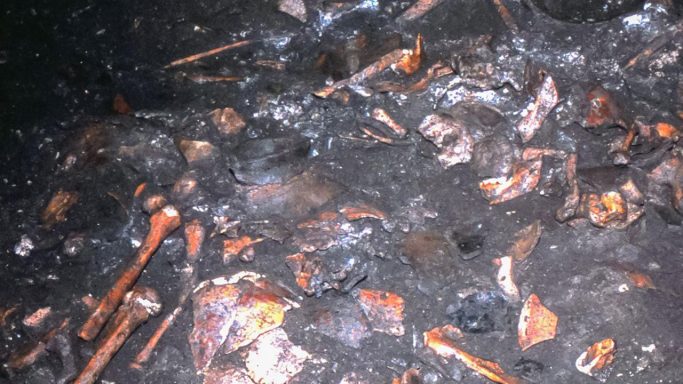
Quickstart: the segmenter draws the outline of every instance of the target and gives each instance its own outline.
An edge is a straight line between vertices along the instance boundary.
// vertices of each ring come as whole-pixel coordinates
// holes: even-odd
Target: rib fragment
[[[446,358],[455,358],[464,364],[470,369],[496,383],[503,384],[520,384],[523,382],[516,377],[506,374],[501,367],[497,363],[471,355],[458,347],[450,336],[459,334],[460,332],[457,328],[451,325],[446,325],[442,327],[437,327],[424,333],[424,342],[425,346],[431,349],[440,356]]]
[[[381,57],[379,60],[370,65],[348,78],[338,81],[331,85],[323,88],[313,94],[321,98],[326,98],[344,87],[358,85],[368,79],[375,76],[398,61],[403,57],[404,53],[402,49],[396,49]]]
[[[397,18],[398,23],[402,22],[411,21],[421,17],[436,7],[444,1],[442,0],[418,0],[412,5]]]
[[[203,52],[196,54],[191,55],[180,59],[175,60],[169,64],[164,67],[166,69],[184,64],[190,63],[201,59],[207,57],[215,55],[228,50],[233,49],[251,44],[253,42],[250,40],[242,40]]]

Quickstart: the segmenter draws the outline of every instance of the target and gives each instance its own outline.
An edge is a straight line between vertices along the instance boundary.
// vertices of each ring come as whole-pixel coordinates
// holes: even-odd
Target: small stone
[[[222,109],[216,109],[210,113],[211,118],[221,135],[228,136],[237,134],[243,130],[246,126],[246,123],[242,116],[232,108],[227,107]]]
[[[216,155],[216,149],[212,144],[206,141],[200,141],[184,139],[180,139],[177,144],[178,148],[189,165],[192,165],[199,162],[212,160]]]
[[[303,23],[305,23],[307,19],[307,11],[303,0],[278,0],[278,10],[282,12],[286,13],[299,20]]]
[[[250,263],[254,261],[255,259],[255,252],[253,248],[254,247],[249,247],[243,252],[239,255],[239,260],[245,263]]]
[[[64,254],[70,257],[75,257],[80,254],[83,249],[85,245],[85,238],[83,234],[79,233],[71,233],[68,237],[64,242],[63,249]]]
[[[19,242],[14,246],[14,253],[21,257],[25,257],[29,256],[31,252],[35,247],[33,241],[27,236],[29,235],[23,234]]]

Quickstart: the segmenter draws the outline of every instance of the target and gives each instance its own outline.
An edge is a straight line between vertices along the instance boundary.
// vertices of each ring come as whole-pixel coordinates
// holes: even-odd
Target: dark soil
[[[586,90],[600,83],[626,101],[630,113],[655,121],[667,118],[683,128],[675,114],[683,110],[683,70],[681,33],[635,70],[622,71],[623,64],[663,31],[682,20],[680,2],[668,8],[653,0],[634,12],[599,23],[577,24],[560,21],[518,2],[507,1],[521,32],[511,34],[490,2],[478,0],[451,0],[414,22],[399,25],[395,20],[408,2],[379,1],[379,5],[351,11],[328,24],[317,12],[328,2],[308,1],[309,20],[305,23],[278,11],[276,1],[186,0],[107,1],[82,0],[4,0],[0,6],[0,242],[0,307],[20,306],[1,331],[0,362],[19,347],[38,339],[41,333],[22,325],[21,318],[49,305],[59,318],[69,317],[77,368],[83,367],[96,344],[77,340],[75,333],[88,315],[80,297],[104,295],[133,254],[148,229],[148,218],[131,194],[144,180],[169,197],[174,182],[188,171],[200,181],[201,198],[173,201],[186,219],[198,218],[212,230],[214,216],[227,215],[247,223],[267,219],[286,229],[319,211],[334,210],[348,202],[366,202],[388,213],[387,223],[371,220],[353,223],[353,237],[319,254],[333,267],[355,263],[354,271],[367,276],[357,287],[393,291],[406,299],[405,334],[401,338],[375,332],[356,350],[310,328],[312,310],[346,300],[348,294],[329,290],[320,297],[304,297],[301,309],[288,311],[284,328],[291,340],[316,357],[293,381],[300,383],[338,383],[349,371],[367,376],[370,383],[387,383],[411,366],[420,367],[425,383],[482,383],[487,381],[456,362],[444,364],[422,346],[422,333],[434,327],[458,321],[454,312],[468,295],[479,293],[499,298],[492,259],[503,255],[518,230],[540,218],[544,231],[539,243],[516,277],[523,299],[535,292],[560,319],[556,338],[521,352],[515,334],[521,303],[493,302],[487,325],[467,334],[462,347],[472,354],[497,362],[508,372],[541,383],[590,383],[596,381],[575,369],[575,359],[593,343],[611,336],[617,343],[617,356],[605,382],[632,384],[679,383],[683,380],[683,233],[678,212],[646,204],[646,214],[625,230],[600,229],[587,224],[574,228],[554,220],[567,189],[549,175],[555,166],[546,166],[547,186],[494,207],[481,196],[478,176],[466,163],[445,170],[436,159],[436,149],[416,131],[423,118],[436,110],[447,111],[464,99],[493,106],[504,116],[503,134],[522,147],[512,128],[530,95],[507,84],[480,89],[456,85],[443,96],[451,77],[434,80],[426,91],[410,94],[374,93],[367,98],[352,92],[348,104],[311,95],[331,78],[351,75],[344,45],[354,33],[366,35],[370,43],[358,57],[366,65],[396,46],[411,48],[418,32],[424,36],[426,56],[422,71],[408,79],[386,70],[378,79],[412,83],[437,61],[451,63],[476,36],[492,34],[496,67],[523,82],[523,71],[528,60],[543,67],[556,78],[561,102],[528,146],[550,147],[578,153],[580,177],[610,184],[625,171],[641,178],[656,165],[614,167],[607,146],[625,131],[615,128],[586,129],[579,125]],[[251,138],[303,137],[312,144],[302,164],[293,162],[294,174],[303,167],[335,184],[338,194],[324,206],[295,213],[248,205],[230,168],[239,164],[237,146]],[[103,383],[198,383],[187,339],[193,319],[189,307],[161,341],[143,373],[127,367],[161,319],[153,319],[133,335],[101,377]],[[296,289],[294,278],[283,258],[296,250],[272,240],[257,244],[254,262],[222,264],[220,236],[206,242],[199,280],[253,270]],[[175,305],[184,250],[182,231],[176,231],[157,252],[138,282],[159,290],[167,309]],[[445,237],[446,260],[435,266],[408,265],[402,246],[409,232],[430,231]],[[411,133],[396,146],[360,139],[359,124],[376,107],[384,108]],[[24,371],[0,374],[0,383],[54,383],[63,369],[55,354],[49,354]],[[41,212],[59,189],[77,191],[81,197],[64,222],[47,231],[41,224]],[[173,144],[178,137],[210,141],[221,151],[215,160],[191,170]],[[230,106],[247,120],[247,128],[237,136],[222,138],[210,121],[209,111]],[[97,149],[73,170],[62,170],[65,155],[77,147],[85,129],[99,124]],[[246,38],[256,43],[173,69],[162,69],[172,60]],[[617,265],[627,265],[651,276],[657,289],[636,289]],[[198,84],[187,79],[190,74],[242,76],[240,82]],[[136,112],[132,115],[118,115],[111,110],[115,95],[120,93]],[[85,237],[83,250],[69,256],[63,242],[76,234]],[[322,51],[339,56],[325,72],[313,68]],[[27,256],[19,256],[14,248],[24,236],[35,245]],[[255,65],[257,60],[283,61],[287,69],[279,71]],[[121,156],[120,146],[148,145],[136,156]]]

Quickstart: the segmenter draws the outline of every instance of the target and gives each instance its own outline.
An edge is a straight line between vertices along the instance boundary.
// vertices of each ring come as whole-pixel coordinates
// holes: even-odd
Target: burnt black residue
[[[478,334],[491,332],[495,330],[504,330],[509,327],[510,319],[510,307],[505,297],[495,292],[480,292],[470,295],[459,301],[457,305],[450,306],[447,310],[448,315],[452,318],[455,325],[465,332]]]

